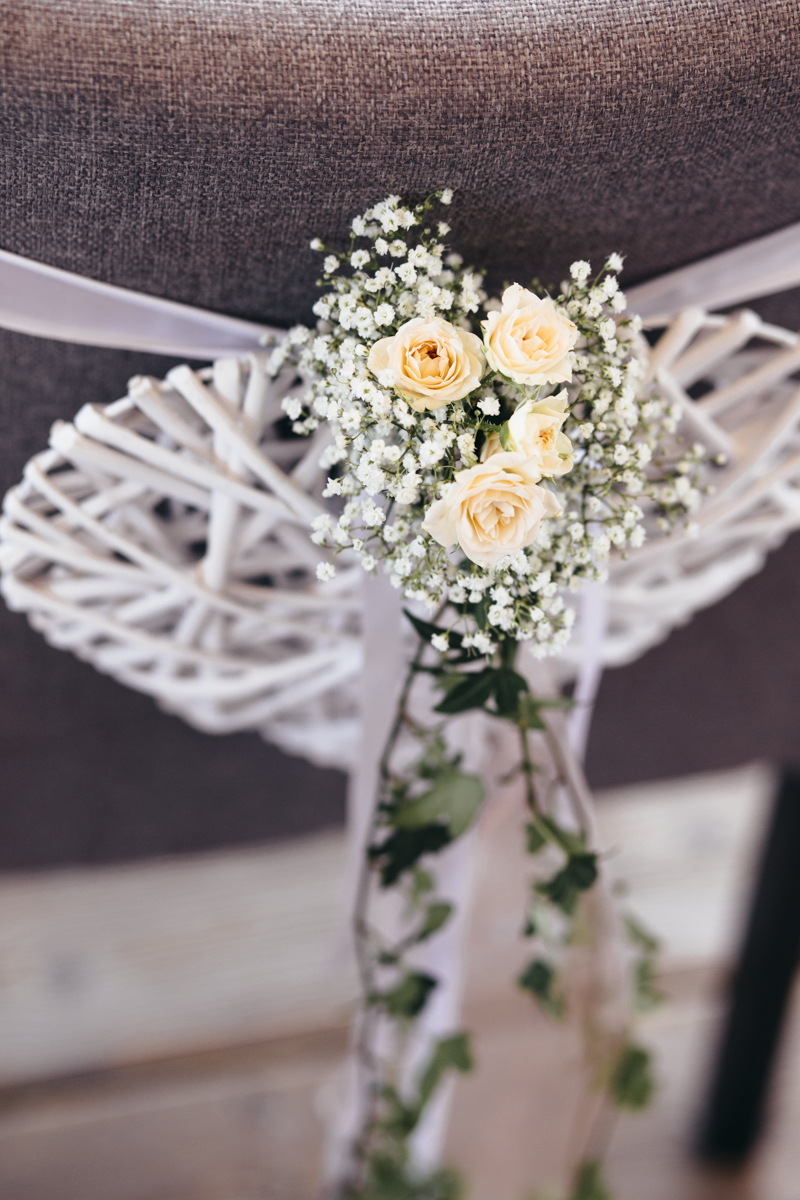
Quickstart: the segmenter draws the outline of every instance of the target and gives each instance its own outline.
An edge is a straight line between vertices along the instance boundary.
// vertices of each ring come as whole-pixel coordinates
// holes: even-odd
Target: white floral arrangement
[[[309,435],[326,422],[331,436],[323,458],[331,510],[314,520],[313,541],[332,553],[317,569],[321,581],[334,579],[338,555],[357,556],[366,572],[382,571],[433,619],[406,612],[419,638],[381,761],[378,791],[361,871],[353,927],[362,991],[355,1043],[360,1091],[358,1129],[334,1195],[342,1200],[454,1200],[463,1194],[459,1179],[445,1168],[427,1173],[416,1168],[410,1143],[444,1074],[473,1065],[468,1035],[462,1031],[436,1041],[417,1079],[404,1083],[403,1051],[439,980],[415,960],[416,947],[439,932],[452,917],[453,905],[437,892],[434,856],[471,828],[487,794],[482,779],[466,772],[447,742],[447,718],[473,709],[513,725],[520,757],[506,777],[524,781],[525,843],[534,871],[523,924],[534,954],[517,981],[553,1017],[582,1007],[596,1118],[567,1184],[569,1200],[611,1200],[601,1166],[612,1111],[641,1108],[654,1091],[648,1051],[632,1038],[632,1014],[658,1002],[654,971],[656,943],[631,915],[617,912],[583,791],[549,711],[570,705],[563,697],[535,694],[516,664],[521,642],[538,658],[558,652],[569,638],[574,615],[564,598],[587,580],[604,580],[608,557],[640,548],[649,532],[686,527],[701,498],[697,484],[704,448],[682,444],[677,432],[681,413],[647,376],[647,344],[618,284],[621,257],[613,253],[594,278],[588,263],[578,260],[557,292],[513,282],[496,299],[486,296],[483,273],[469,268],[443,244],[450,227],[430,214],[453,199],[445,189],[414,205],[393,195],[354,219],[346,249],[311,243],[324,257],[316,330],[295,327],[270,356],[273,375],[295,366],[312,383],[301,399],[292,393],[282,403],[295,435]],[[622,970],[623,1017],[606,1028],[609,1006],[600,986],[594,1006],[570,997],[568,961],[576,945],[602,959],[611,929],[628,942],[609,953]],[[409,698],[422,673],[442,692],[441,700],[422,715]],[[397,888],[402,930],[382,928],[379,894]]]
[[[617,279],[623,260],[613,253],[594,279],[588,262],[576,261],[557,295],[512,283],[499,298],[487,299],[481,272],[468,268],[442,242],[451,230],[445,221],[429,222],[434,203],[451,204],[453,194],[446,189],[411,207],[393,195],[353,220],[350,246],[336,252],[316,238],[311,247],[325,253],[322,284],[328,289],[314,306],[318,330],[296,327],[271,358],[275,373],[291,358],[314,380],[306,403],[292,396],[283,403],[296,433],[308,434],[327,420],[333,436],[322,463],[332,470],[324,495],[344,498],[341,514],[318,517],[312,539],[333,550],[332,560],[319,567],[320,579],[333,579],[337,554],[351,549],[367,571],[385,570],[407,598],[435,608],[447,600],[467,623],[466,644],[491,654],[499,633],[532,642],[535,655],[556,653],[567,641],[574,615],[562,595],[589,580],[604,580],[609,553],[643,545],[649,516],[662,530],[686,521],[701,499],[695,481],[703,447],[676,448],[674,436],[682,411],[652,388],[641,388],[647,360],[640,320],[625,315],[626,301]]]

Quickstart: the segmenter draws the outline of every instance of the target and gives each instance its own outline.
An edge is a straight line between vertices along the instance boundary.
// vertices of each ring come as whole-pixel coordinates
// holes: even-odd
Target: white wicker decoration
[[[800,526],[800,387],[791,378],[800,371],[800,341],[797,334],[764,322],[748,309],[729,316],[711,315],[696,307],[683,310],[669,323],[650,354],[649,376],[658,380],[663,394],[683,410],[682,434],[705,444],[712,455],[721,455],[725,465],[709,467],[704,480],[715,489],[704,500],[695,517],[696,537],[653,535],[641,548],[611,562],[606,597],[608,618],[601,659],[607,666],[630,662],[703,607],[713,604],[762,567],[767,554]],[[582,646],[578,638],[566,655],[575,663]]]
[[[318,464],[326,433],[322,429],[309,441],[286,435],[280,399],[306,384],[289,370],[273,382],[265,373],[263,355],[223,359],[204,371],[178,366],[164,379],[132,378],[126,397],[105,407],[84,406],[71,423],[57,422],[51,431],[50,448],[28,462],[22,482],[7,493],[0,533],[3,596],[11,608],[27,612],[31,624],[58,648],[67,649],[124,684],[152,696],[166,710],[211,734],[252,728],[289,750],[325,764],[346,765],[354,760],[359,726],[353,686],[361,667],[361,566],[344,564],[333,583],[318,584],[314,571],[322,555],[309,539],[310,520],[324,509],[319,497],[325,476]]]
[[[28,462],[22,482],[8,493],[0,529],[1,592],[53,645],[71,651],[207,733],[255,729],[285,749],[324,764],[351,767],[358,760],[358,677],[361,667],[361,567],[341,562],[335,581],[318,585],[314,571],[323,554],[309,541],[309,521],[322,510],[320,457],[324,427],[309,442],[280,435],[286,424],[279,401],[307,385],[291,370],[274,381],[267,378],[262,355],[222,359],[200,373],[178,366],[162,381],[136,376],[125,398],[105,407],[85,406],[72,423],[56,422],[48,449]],[[682,432],[724,458],[725,465],[708,467],[707,480],[715,489],[696,514],[696,537],[654,535],[641,549],[612,560],[606,592],[608,621],[599,654],[605,666],[627,663],[761,568],[766,554],[800,526],[800,390],[790,378],[800,370],[799,336],[764,322],[750,310],[723,317],[690,307],[671,320],[650,354],[650,375],[684,414]],[[565,651],[562,671],[576,671],[587,648],[579,635]]]

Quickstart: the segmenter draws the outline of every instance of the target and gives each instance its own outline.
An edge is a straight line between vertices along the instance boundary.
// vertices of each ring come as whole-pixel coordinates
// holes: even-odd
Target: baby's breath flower
[[[281,403],[281,407],[291,420],[296,421],[300,417],[303,410],[303,401],[299,398],[290,396],[283,399]]]
[[[397,275],[403,283],[410,287],[417,281],[418,275],[414,264],[407,261],[396,268],[395,271]]]
[[[469,430],[457,436],[456,441],[460,452],[464,457],[468,457],[474,455],[475,441],[475,435],[473,431]]]
[[[374,321],[377,326],[385,326],[391,324],[395,316],[395,311],[391,304],[387,303],[382,303],[376,309],[374,315]]]
[[[478,402],[478,407],[485,415],[492,416],[500,415],[500,406],[499,401],[496,396],[492,395],[484,398]]]

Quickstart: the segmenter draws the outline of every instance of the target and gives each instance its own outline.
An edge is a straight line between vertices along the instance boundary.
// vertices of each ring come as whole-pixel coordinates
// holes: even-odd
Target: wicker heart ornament
[[[345,566],[334,583],[319,584],[314,571],[321,555],[309,539],[309,523],[320,511],[322,430],[309,441],[291,435],[280,401],[306,385],[293,371],[271,379],[261,355],[223,359],[204,371],[178,366],[164,379],[132,378],[126,397],[105,407],[85,406],[71,423],[55,423],[48,448],[28,462],[22,482],[8,493],[0,532],[4,596],[10,608],[26,611],[32,624],[54,646],[69,650],[122,683],[151,696],[164,708],[210,734],[253,728],[287,749],[328,764],[352,761],[358,719],[351,686],[361,667],[359,566]]]

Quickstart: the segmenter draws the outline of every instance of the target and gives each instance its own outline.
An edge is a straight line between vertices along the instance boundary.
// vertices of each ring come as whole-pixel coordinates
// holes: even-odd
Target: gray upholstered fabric
[[[456,239],[470,257],[505,275],[559,278],[569,260],[618,249],[628,255],[629,278],[639,278],[800,219],[800,23],[795,0],[389,0],[6,0],[3,10],[3,99],[0,117],[0,246],[108,281],[247,316],[287,322],[307,314],[316,272],[309,237],[340,232],[355,212],[384,193],[451,184],[461,192],[454,214]]]
[[[604,673],[593,719],[586,762],[591,783],[598,788],[722,769],[758,761],[800,768],[800,622],[797,615],[800,592],[800,534],[794,534],[781,549],[770,555],[763,570],[718,604],[697,614],[691,622],[633,664]]]

